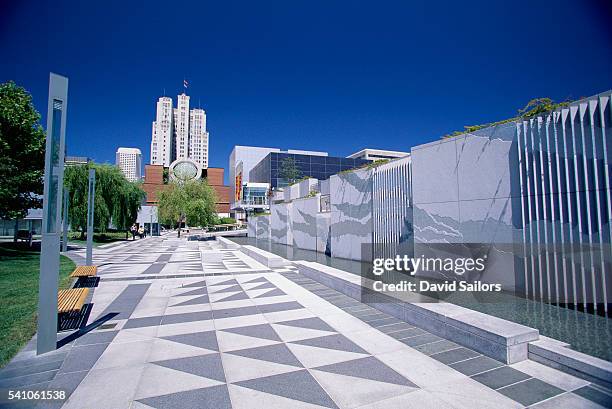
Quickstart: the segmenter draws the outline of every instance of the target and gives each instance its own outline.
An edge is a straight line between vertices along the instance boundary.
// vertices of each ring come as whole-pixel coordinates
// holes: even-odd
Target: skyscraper
[[[129,148],[119,147],[116,153],[116,164],[121,170],[129,181],[137,181],[141,179],[141,169],[142,155],[140,149],[136,148]]]
[[[154,165],[161,165],[168,167],[172,161],[174,153],[173,148],[174,129],[173,122],[173,102],[171,97],[160,97],[157,103],[156,120],[152,124],[151,158],[150,163]]]
[[[177,106],[174,110],[174,121],[175,127],[174,131],[175,137],[175,148],[176,154],[175,159],[179,159],[188,158],[189,154],[189,134],[190,116],[189,107],[190,97],[184,93],[178,96]]]
[[[177,97],[177,104],[174,109],[172,98],[166,97],[160,97],[157,103],[156,119],[152,124],[151,155],[150,164],[155,165],[162,165],[167,168],[175,159],[190,159],[196,162],[205,170],[208,166],[208,149],[209,135],[206,129],[206,112],[201,108],[190,109],[190,97],[184,93]]]
[[[204,168],[208,168],[208,133],[206,129],[206,112],[202,109],[197,108],[190,111],[189,142],[189,157],[198,163]]]

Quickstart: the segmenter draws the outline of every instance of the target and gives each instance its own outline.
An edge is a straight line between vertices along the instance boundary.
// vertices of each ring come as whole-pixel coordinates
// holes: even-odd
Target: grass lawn
[[[38,304],[39,250],[32,250],[24,243],[0,243],[0,367],[2,367],[29,341],[36,331],[36,315]],[[75,269],[75,264],[67,257],[61,255],[60,274],[60,288],[66,288],[71,284],[68,275]]]
[[[95,233],[93,237],[93,246],[95,247],[106,244],[118,241],[126,241],[126,232],[116,232],[112,231],[114,232]],[[68,238],[69,243],[81,246],[86,246],[86,239],[82,240],[80,238],[80,232],[70,232]],[[131,235],[129,235],[130,241],[131,239]]]

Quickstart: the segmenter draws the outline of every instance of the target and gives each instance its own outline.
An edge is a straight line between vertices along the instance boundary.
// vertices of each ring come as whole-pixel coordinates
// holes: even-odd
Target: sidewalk
[[[0,372],[0,388],[65,389],[70,396],[63,408],[322,408],[523,408],[605,408],[599,389],[582,380],[528,360],[509,366],[397,320],[296,273],[293,267],[271,270],[238,251],[224,250],[215,242],[192,242],[168,236],[150,238],[94,251],[94,263],[99,266],[100,281],[93,294],[89,324],[99,319],[103,324],[49,354],[35,357],[32,343]],[[64,402],[54,401],[38,407],[61,407]],[[32,402],[21,402],[22,407],[33,407]]]

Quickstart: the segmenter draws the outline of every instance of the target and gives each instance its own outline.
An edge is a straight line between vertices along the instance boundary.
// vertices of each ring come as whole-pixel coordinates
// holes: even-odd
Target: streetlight
[[[56,349],[57,337],[57,319],[58,285],[60,262],[60,226],[62,202],[65,139],[68,78],[50,72],[47,121],[47,132],[45,156],[42,234],[40,266],[37,347],[37,354],[48,352]]]

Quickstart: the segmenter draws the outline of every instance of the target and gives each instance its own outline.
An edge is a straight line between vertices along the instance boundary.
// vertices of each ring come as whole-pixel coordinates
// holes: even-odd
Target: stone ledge
[[[265,251],[253,246],[248,245],[244,245],[240,247],[240,251],[260,263],[270,268],[284,267],[291,264],[288,260],[276,255]]]
[[[241,246],[238,244],[230,240],[220,236],[216,236],[216,239],[219,243],[224,249],[239,250]]]
[[[566,343],[544,337],[537,341],[529,342],[528,353],[529,359],[535,361],[589,381],[600,384],[608,388],[612,388],[612,363],[568,348]]]
[[[449,303],[436,302],[431,299],[426,303],[428,297],[412,294],[413,302],[400,298],[381,294],[379,302],[367,302],[367,304],[404,321],[427,330],[434,334],[448,339],[498,360],[511,364],[527,359],[528,355],[528,342],[538,340],[539,332],[535,329],[531,328]],[[362,287],[361,278],[347,272],[312,262],[298,261],[293,264],[298,266],[299,272],[310,278],[356,299],[360,299]]]

